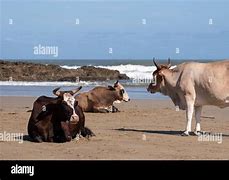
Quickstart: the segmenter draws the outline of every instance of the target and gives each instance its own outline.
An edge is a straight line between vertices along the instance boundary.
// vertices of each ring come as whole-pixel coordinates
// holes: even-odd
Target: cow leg
[[[83,128],[81,133],[83,137],[85,137],[89,139],[89,137],[95,136],[95,135],[89,128],[85,127]]]
[[[196,135],[200,135],[201,128],[200,125],[200,119],[202,110],[202,106],[195,106],[195,113],[196,125],[194,133]]]
[[[81,132],[77,133],[75,137],[73,139],[74,141],[78,141],[81,137]]]
[[[40,138],[42,137],[38,135],[34,137],[33,140],[34,142],[38,142],[39,143],[43,142],[42,138]]]
[[[186,121],[187,119],[186,129],[182,134],[182,136],[189,136],[189,132],[191,132],[191,126],[192,118],[194,110],[194,99],[190,94],[184,98],[186,98],[187,109],[186,107]]]
[[[47,138],[48,140],[46,141],[51,142],[53,142],[54,133],[53,130],[53,125],[54,124],[50,123],[49,123],[48,127],[49,125],[48,129],[49,133],[48,131],[48,137]]]
[[[118,108],[113,105],[112,106],[112,111],[113,113],[118,112],[120,112]]]
[[[115,105],[110,105],[112,106],[107,106],[109,107],[105,108],[108,112],[116,113],[114,112],[120,112],[117,107],[113,106]]]
[[[66,141],[71,141],[72,137],[71,139],[71,136],[69,128],[69,123],[67,122],[63,122],[62,120],[61,125],[61,127],[64,133],[64,134]]]
[[[41,136],[39,135],[38,130],[33,130],[29,135],[32,141],[35,142],[39,142],[39,143],[43,142],[43,140]]]
[[[94,112],[105,113],[109,113],[109,110],[105,108],[94,108]]]

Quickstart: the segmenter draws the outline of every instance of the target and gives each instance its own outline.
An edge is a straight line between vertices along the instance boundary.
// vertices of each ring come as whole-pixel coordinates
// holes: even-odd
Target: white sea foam
[[[82,66],[74,66],[62,65],[64,66],[59,66],[66,69],[77,69],[81,67]]]
[[[146,78],[150,78],[152,77],[152,73],[156,68],[155,66],[151,66],[135,65],[130,64],[124,65],[120,64],[122,65],[106,66],[94,66],[97,67],[104,68],[112,70],[118,70],[120,73],[125,74],[129,77],[134,79],[139,78],[143,79]],[[63,65],[65,66],[61,66],[62,68],[71,69],[76,69],[81,67],[79,66],[69,66]]]
[[[152,72],[157,69],[156,68],[155,66],[151,66],[135,65],[128,64],[126,65],[110,66],[100,66],[98,67],[105,68],[112,70],[117,70],[121,73],[125,74],[129,77],[135,79],[148,79],[152,78]]]
[[[152,78],[152,72],[156,70],[156,67],[154,66],[135,65],[130,64],[124,65],[120,64],[122,65],[106,66],[94,66],[97,67],[104,68],[112,70],[118,70],[120,73],[125,74],[129,77],[135,79],[148,79]],[[76,69],[81,67],[79,66],[68,66],[64,65],[66,66],[61,66],[62,68],[71,69]]]

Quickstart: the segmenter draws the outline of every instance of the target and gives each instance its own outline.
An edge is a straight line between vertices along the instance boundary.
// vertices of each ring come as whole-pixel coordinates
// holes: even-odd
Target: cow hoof
[[[72,140],[76,141],[79,141],[81,135],[77,134],[75,138]]]
[[[113,113],[120,112],[119,109],[114,106],[113,105],[112,112]]]
[[[110,111],[106,109],[99,109],[98,111],[94,111],[94,112],[105,113],[109,113]]]
[[[189,136],[189,132],[188,131],[184,131],[181,135],[182,136]]]
[[[112,111],[112,113],[121,112],[121,111],[117,109],[117,110]]]
[[[42,138],[40,136],[36,136],[33,140],[34,142],[41,143],[43,142]]]
[[[199,136],[203,133],[200,131],[194,131],[194,135]]]
[[[88,129],[90,128],[84,127],[81,132],[81,135],[86,138],[89,139],[89,137],[95,136],[95,134],[91,131],[93,130]]]
[[[72,138],[71,136],[67,136],[66,139],[67,142],[69,142],[73,139]]]

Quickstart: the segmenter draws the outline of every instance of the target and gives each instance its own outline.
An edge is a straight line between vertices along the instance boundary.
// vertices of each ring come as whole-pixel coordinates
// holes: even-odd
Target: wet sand
[[[216,107],[208,106],[204,107],[202,116],[214,116],[214,119],[208,118],[202,118],[201,126],[203,131],[223,134],[222,143],[214,141],[199,141],[197,136],[184,137],[179,135],[185,126],[185,111],[180,111],[176,112],[174,106],[170,100],[133,100],[127,103],[121,103],[116,106],[122,111],[118,113],[101,114],[95,113],[85,113],[86,117],[86,126],[93,130],[96,135],[89,140],[82,138],[78,141],[73,141],[65,143],[35,143],[27,140],[27,125],[30,114],[29,109],[32,109],[32,104],[36,97],[0,97],[0,133],[23,133],[25,138],[22,144],[16,141],[12,142],[0,141],[0,160],[29,160],[33,159],[38,160],[67,160],[90,159],[106,159],[110,160],[117,159],[125,160],[154,159],[222,159],[229,159],[229,108],[221,109]],[[194,119],[192,125],[193,130],[196,123]]]

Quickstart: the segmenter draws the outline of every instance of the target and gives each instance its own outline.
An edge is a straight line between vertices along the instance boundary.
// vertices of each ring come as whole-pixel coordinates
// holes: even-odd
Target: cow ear
[[[74,103],[75,107],[78,106],[78,101],[75,100],[75,105]]]
[[[108,86],[108,89],[111,90],[115,90],[115,88],[111,86]]]

